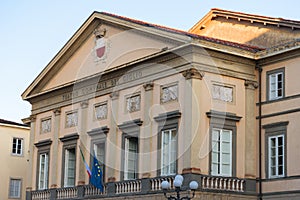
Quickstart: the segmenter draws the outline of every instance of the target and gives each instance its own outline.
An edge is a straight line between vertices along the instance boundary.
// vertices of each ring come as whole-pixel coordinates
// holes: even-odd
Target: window
[[[178,110],[165,113],[160,114],[156,117],[154,117],[155,120],[158,124],[158,155],[157,169],[158,167],[157,175],[160,176],[164,176],[173,175],[177,173],[177,158],[178,128],[179,120],[181,116],[181,113]]]
[[[96,157],[99,163],[100,167],[102,171],[103,183],[105,179],[104,174],[105,176],[105,142],[100,142],[102,143],[95,143],[94,146],[94,152],[96,153]],[[91,159],[91,163],[93,160],[94,159]]]
[[[172,175],[176,174],[176,167],[177,149],[177,139],[176,134],[177,136],[177,130],[175,129],[170,129],[168,130],[163,130],[161,136],[161,175]]]
[[[268,148],[269,176],[271,178],[282,177],[285,175],[284,170],[285,167],[284,164],[285,157],[284,152],[284,135],[276,135],[278,136],[273,136],[269,137],[268,142]]]
[[[75,172],[76,160],[75,156],[76,156],[75,152],[75,148],[71,148],[69,149],[65,149],[65,154],[64,177],[64,187],[70,187],[75,186]]]
[[[49,163],[48,159],[49,159],[48,153],[41,153],[39,157],[39,174],[38,189],[48,189],[48,175]]]
[[[278,69],[276,70],[272,70],[274,71],[267,72],[268,90],[268,100],[275,100],[284,97],[284,69]]]
[[[125,152],[124,161],[125,159],[124,168],[124,180],[136,179],[137,178],[137,174],[138,156],[138,139],[133,137],[129,137],[131,138],[125,138]]]
[[[22,155],[23,153],[23,139],[19,138],[13,138],[12,153],[14,155]]]
[[[266,177],[269,178],[276,178],[285,177],[286,175],[286,141],[287,126],[289,122],[287,121],[285,122],[279,122],[265,125],[261,126],[265,129],[265,146],[266,156],[265,160],[266,172]]]
[[[125,122],[117,126],[122,130],[122,159],[121,163],[122,167],[121,174],[121,179],[125,180],[136,179],[138,178],[138,165],[139,159],[138,161],[139,145],[139,140],[140,126],[141,126],[143,122],[139,119],[135,119],[135,120]]]
[[[216,111],[212,110],[206,113],[207,117],[210,118],[210,143],[211,147],[210,156],[210,174],[214,176],[236,176],[236,143],[238,142],[236,138],[237,132],[237,122],[239,122],[242,117],[238,116],[233,113]]]
[[[10,179],[9,194],[9,198],[21,198],[21,181],[22,183],[21,179]]]
[[[228,130],[220,129],[215,129],[215,127],[212,131],[212,145],[211,166],[211,173],[212,175],[221,176],[231,176],[232,174],[232,131]]]

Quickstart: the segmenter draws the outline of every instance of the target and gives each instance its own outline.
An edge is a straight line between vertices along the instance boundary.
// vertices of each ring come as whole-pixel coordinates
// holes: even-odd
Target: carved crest
[[[108,51],[109,51],[109,43],[108,39],[105,38],[107,30],[105,29],[107,28],[99,28],[94,31],[95,39],[95,45],[94,52],[95,50],[96,61],[97,61],[101,60],[106,59]]]

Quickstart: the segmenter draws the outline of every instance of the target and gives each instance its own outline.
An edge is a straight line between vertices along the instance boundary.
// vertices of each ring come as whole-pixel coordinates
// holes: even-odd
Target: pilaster
[[[117,164],[116,160],[118,159],[118,152],[120,147],[118,145],[118,125],[117,127],[118,119],[118,109],[119,91],[113,91],[110,95],[111,100],[110,119],[110,133],[108,134],[107,141],[107,151],[108,158],[114,158],[112,159],[107,159],[106,162],[107,177],[107,181],[116,180],[120,175],[118,172],[117,168]]]
[[[151,171],[156,172],[153,170],[151,170],[151,164],[148,164],[153,162],[151,155],[152,151],[151,147],[152,139],[152,117],[150,111],[151,107],[153,104],[153,90],[154,86],[153,82],[148,82],[143,85],[143,86],[145,90],[144,111],[144,122],[143,131],[141,131],[139,140],[140,139],[141,143],[143,143],[143,147],[140,151],[140,158],[138,158],[142,161],[148,161],[146,162],[140,162],[140,169],[141,177],[139,178],[147,178],[151,176]],[[153,176],[156,174],[152,174]]]
[[[57,179],[58,174],[57,174],[59,169],[58,164],[58,151],[57,153],[59,137],[60,127],[61,113],[61,109],[59,108],[53,110],[54,116],[54,124],[53,129],[54,127],[53,134],[53,139],[52,146],[53,152],[51,153],[52,157],[50,164],[50,166],[49,166],[52,172],[51,173],[51,177],[50,188],[58,188],[56,187],[60,184],[60,180]]]
[[[80,140],[79,141],[79,146],[84,147],[86,147],[87,143],[87,136],[88,138],[87,132],[87,128],[88,110],[88,100],[85,100],[80,103],[80,118],[79,128],[78,132]],[[87,183],[88,183],[88,177],[87,173],[81,173],[86,171],[84,163],[81,159],[82,159],[80,153],[78,153],[77,156],[77,162],[78,162],[77,166],[79,166],[78,171],[77,169],[78,174],[78,178],[77,185],[83,185]],[[86,157],[88,157],[87,154]]]
[[[245,112],[246,110],[245,117],[245,178],[256,178],[256,166],[257,168],[256,157],[257,153],[256,148],[257,135],[256,134],[256,129],[252,127],[257,127],[256,124],[256,114],[255,112],[256,108],[255,101],[256,103],[255,94],[255,90],[258,86],[258,82],[246,80],[244,84],[245,84],[245,107],[246,105]]]
[[[184,122],[184,127],[182,133],[181,133],[184,138],[183,152],[181,152],[183,156],[183,166],[182,170],[184,171],[188,169],[198,169],[195,171],[200,171],[199,167],[201,163],[196,159],[191,158],[198,158],[199,148],[198,144],[195,138],[199,134],[200,110],[200,98],[201,84],[203,84],[204,73],[194,68],[190,68],[181,74],[185,77],[184,96],[184,103],[183,107],[185,115],[183,116]]]

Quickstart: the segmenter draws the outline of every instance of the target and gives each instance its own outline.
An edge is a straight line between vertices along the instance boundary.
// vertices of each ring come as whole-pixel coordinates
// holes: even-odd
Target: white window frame
[[[38,185],[38,189],[48,189],[48,180],[49,158],[49,154],[47,153],[41,153],[39,157],[39,176]],[[44,158],[44,163],[43,160],[43,156]]]
[[[138,159],[138,142],[137,138],[129,137],[131,138],[125,138],[125,144],[124,165],[124,180],[129,180],[136,179],[137,177]],[[132,164],[134,167],[134,169],[132,169],[129,167],[130,163],[130,154],[133,154],[134,157],[132,161],[131,159]],[[130,145],[131,142],[134,142],[136,146],[136,148],[134,149],[129,149]],[[134,177],[129,177],[129,172],[134,173]]]
[[[65,157],[64,174],[64,187],[71,187],[75,186],[76,172],[76,152],[75,147],[73,148],[69,148],[65,149]],[[73,177],[69,176],[69,173],[68,173],[70,169],[69,170],[70,158],[70,151],[73,150],[74,150],[74,164],[73,169],[74,167],[73,171],[74,169]],[[70,178],[73,178],[74,179],[74,183],[70,183]]]
[[[9,193],[9,198],[14,198],[16,199],[21,198],[22,186],[22,179],[14,178],[10,178]]]
[[[177,158],[177,129],[175,128],[171,128],[173,129],[167,129],[162,131],[161,134],[161,175],[163,176],[174,175],[176,174],[177,166],[176,160]],[[164,152],[166,152],[167,157],[164,156]],[[167,138],[167,143],[165,143],[166,141]]]
[[[211,160],[211,175],[218,176],[232,176],[232,158],[233,154],[232,143],[233,135],[232,130],[214,128],[212,130],[212,146],[211,153],[212,151]],[[224,135],[226,131],[230,134],[229,141],[224,141]],[[223,149],[225,148],[226,142],[228,146],[229,144],[229,152],[224,152]],[[223,160],[225,159],[224,153],[229,154],[229,160],[227,161]],[[223,169],[227,164],[228,172],[224,171]],[[217,167],[217,171],[213,170]],[[214,135],[218,133],[217,137]]]
[[[12,155],[22,156],[23,154],[23,145],[24,139],[22,138],[18,138],[14,137],[12,143]],[[14,147],[14,140],[16,140],[16,146],[14,150]],[[20,144],[20,153],[18,153],[19,148],[18,147]]]
[[[284,89],[284,73],[282,72],[275,72],[268,75],[269,77],[269,100],[275,100],[283,97]],[[279,88],[279,76],[281,76],[281,88]],[[281,95],[279,95],[279,91],[281,90]],[[272,88],[272,86],[274,83],[274,88]]]
[[[269,136],[268,139],[268,166],[269,178],[275,178],[284,177],[285,175],[285,139],[284,134],[280,134],[280,135],[273,136]],[[275,159],[275,165],[272,165],[272,154],[271,156],[272,150],[273,145],[272,147],[271,140],[274,139],[275,139],[275,145],[274,147],[275,151],[275,155],[273,156]],[[280,145],[279,147],[278,142],[279,138],[282,138],[282,155],[279,155],[279,151]],[[282,156],[282,174],[279,174],[279,166],[280,168],[279,161],[279,157]],[[272,168],[275,167],[275,174],[272,174]]]

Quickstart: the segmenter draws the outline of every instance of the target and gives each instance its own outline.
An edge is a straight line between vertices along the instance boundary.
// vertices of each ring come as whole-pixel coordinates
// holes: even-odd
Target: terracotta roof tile
[[[253,52],[257,52],[265,49],[256,46],[252,46],[250,45],[232,42],[224,40],[222,40],[210,37],[203,36],[195,34],[185,31],[172,28],[160,25],[150,23],[139,20],[134,19],[117,15],[105,12],[100,12],[101,14],[113,17],[124,20],[141,25],[149,27],[152,27],[157,29],[166,31],[179,34],[188,36],[190,37],[208,41],[216,43],[234,47],[249,51]]]

